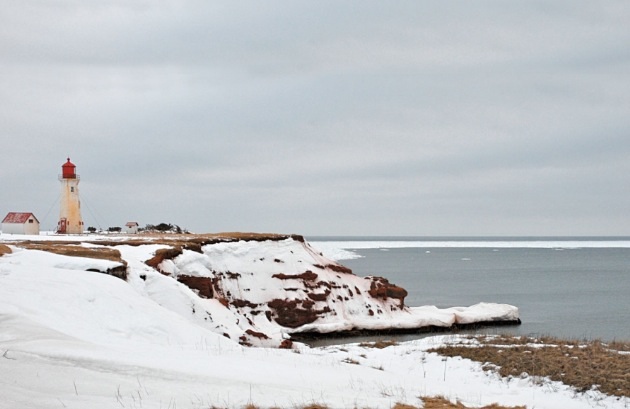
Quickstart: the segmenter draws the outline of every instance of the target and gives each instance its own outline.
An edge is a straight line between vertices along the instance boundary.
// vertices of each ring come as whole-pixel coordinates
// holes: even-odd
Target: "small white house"
[[[136,222],[127,222],[125,226],[125,233],[130,234],[137,234],[138,232],[139,224]]]
[[[27,212],[9,212],[2,222],[2,234],[7,234],[39,235],[40,229],[40,223],[33,213]]]

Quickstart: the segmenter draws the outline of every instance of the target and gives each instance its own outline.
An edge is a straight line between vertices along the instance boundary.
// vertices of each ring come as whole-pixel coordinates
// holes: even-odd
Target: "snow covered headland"
[[[382,278],[356,276],[344,267],[322,255],[299,236],[236,234],[220,235],[158,237],[90,236],[0,236],[0,408],[175,408],[242,407],[250,402],[263,407],[291,407],[315,402],[333,407],[391,407],[397,402],[421,405],[420,396],[445,395],[475,405],[497,402],[508,404],[534,404],[538,407],[588,407],[589,399],[576,398],[569,388],[557,387],[551,395],[541,387],[524,381],[512,386],[484,373],[478,365],[469,361],[442,358],[425,351],[444,338],[434,337],[380,350],[366,350],[360,347],[313,349],[290,340],[291,334],[302,332],[331,332],[358,329],[413,328],[498,321],[518,321],[517,307],[487,303],[465,308],[405,307],[405,291]],[[349,364],[360,358],[362,365]],[[449,365],[448,379],[443,374]]]
[[[70,236],[52,236],[55,240],[14,242],[6,259],[29,271],[45,271],[54,282],[61,270],[102,272],[125,279],[131,289],[141,296],[201,327],[247,346],[291,348],[290,335],[298,333],[328,333],[358,330],[399,330],[436,327],[442,328],[478,323],[518,323],[518,308],[509,305],[481,304],[466,308],[460,307],[440,309],[431,306],[409,307],[403,304],[407,291],[380,277],[358,277],[347,268],[324,256],[300,236],[260,234],[225,234],[220,235],[179,235],[155,237],[86,237],[75,242],[67,241]]]

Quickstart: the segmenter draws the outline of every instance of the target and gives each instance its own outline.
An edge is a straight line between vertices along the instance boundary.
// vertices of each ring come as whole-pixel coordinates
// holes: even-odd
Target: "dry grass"
[[[132,245],[151,244],[164,244],[176,246],[177,245],[182,246],[193,243],[201,244],[225,241],[240,241],[238,240],[251,241],[282,240],[290,237],[299,238],[299,236],[285,234],[267,233],[239,232],[225,232],[223,233],[211,233],[197,234],[189,233],[185,234],[165,233],[143,233],[135,235],[112,235],[112,240],[89,240],[89,237],[85,240],[97,244],[115,245],[126,244]]]
[[[424,405],[424,409],[464,409],[468,408],[468,407],[459,402],[453,403],[449,400],[443,397],[440,396],[436,397],[426,397],[422,398]],[[493,404],[481,407],[480,409],[527,409],[523,406],[509,407],[500,405],[493,403]],[[402,409],[407,409],[405,408],[399,408]]]
[[[459,402],[453,403],[443,397],[439,396],[437,397],[426,397],[422,398],[424,405],[424,409],[468,409],[469,407],[464,405]],[[508,407],[495,404],[482,407],[478,409],[526,409],[525,406]],[[296,406],[291,409],[330,409],[328,406],[319,404],[311,404],[304,406]],[[397,403],[390,409],[421,409],[417,406],[400,403]],[[242,408],[245,409],[260,409],[262,408],[253,404],[248,404]],[[217,406],[213,406],[209,409],[219,409]],[[279,409],[281,408],[273,407],[269,409]]]
[[[483,363],[485,369],[495,369],[503,377],[519,377],[524,373],[530,376],[543,377],[569,385],[582,392],[595,388],[605,394],[617,396],[630,396],[630,353],[630,342],[616,342],[607,344],[597,340],[585,342],[574,340],[565,340],[549,337],[536,339],[523,337],[514,337],[505,335],[496,337],[475,337],[481,342],[481,346],[475,347],[462,344],[453,344],[430,350],[444,356],[459,356]]]
[[[177,248],[195,249],[199,251],[202,245],[227,241],[252,240],[250,241],[282,240],[291,237],[297,240],[303,240],[302,236],[280,234],[262,233],[232,232],[228,233],[206,234],[171,234],[155,233],[132,235],[113,235],[105,239],[96,239],[86,235],[82,242],[104,247],[89,248],[81,246],[75,241],[60,240],[56,241],[45,240],[39,241],[18,241],[6,242],[18,247],[43,251],[70,256],[104,259],[126,264],[121,258],[119,251],[108,247],[123,245],[137,246],[147,244],[162,244]],[[11,253],[10,247],[0,243],[0,256]]]
[[[2,244],[0,244],[0,257],[6,254],[8,254],[12,253],[11,249],[7,246]]]
[[[109,260],[126,264],[122,259],[119,250],[108,248],[94,248],[84,247],[76,244],[72,244],[51,242],[23,242],[21,243],[16,243],[17,246],[28,249],[45,251],[57,254],[78,257],[83,257]]]
[[[63,255],[98,258],[121,262],[120,254],[117,250],[105,248],[110,246],[127,245],[137,246],[147,244],[162,244],[174,246],[183,246],[187,244],[239,240],[278,240],[289,237],[288,235],[274,234],[248,233],[189,234],[153,234],[123,235],[111,235],[112,239],[93,239],[87,234],[82,242],[106,247],[92,248],[81,247],[76,241],[61,240],[57,241],[44,240],[40,241],[13,241],[8,243],[22,248],[40,250]],[[5,245],[0,243],[0,255],[9,253],[12,251]]]
[[[296,406],[292,409],[331,409],[327,406],[318,404],[308,404],[310,405],[302,406]],[[261,409],[261,407],[255,405],[250,403],[243,407],[243,409]],[[213,406],[209,409],[224,409],[214,406]],[[277,407],[276,407],[272,407],[268,409],[282,409]]]
[[[398,342],[394,340],[378,340],[380,341],[370,342],[363,342],[358,345],[365,348],[374,348],[381,349],[386,348],[390,346],[393,346],[398,345]]]

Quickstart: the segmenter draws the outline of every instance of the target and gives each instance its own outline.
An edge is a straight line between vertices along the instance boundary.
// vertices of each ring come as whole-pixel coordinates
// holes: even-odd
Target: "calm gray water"
[[[353,249],[361,258],[339,261],[359,275],[381,275],[410,292],[405,302],[408,306],[435,305],[439,307],[466,306],[481,302],[507,303],[519,307],[522,326],[489,330],[496,332],[549,335],[581,339],[630,340],[630,248],[520,248],[413,247],[409,248],[381,248]]]

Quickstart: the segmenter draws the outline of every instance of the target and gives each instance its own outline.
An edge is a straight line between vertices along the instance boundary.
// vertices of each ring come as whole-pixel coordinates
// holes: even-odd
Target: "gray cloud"
[[[297,232],[306,234],[443,235],[627,235],[629,230],[630,113],[630,8],[624,1],[586,2],[357,2],[255,2],[223,3],[194,1],[46,2],[9,0],[0,11],[0,130],[4,144],[0,174],[0,211],[34,211],[48,229],[56,224],[59,168],[68,154],[78,166],[86,223],[106,227],[136,220],[142,224],[169,221],[198,232],[236,230]]]

